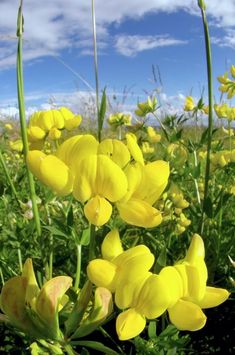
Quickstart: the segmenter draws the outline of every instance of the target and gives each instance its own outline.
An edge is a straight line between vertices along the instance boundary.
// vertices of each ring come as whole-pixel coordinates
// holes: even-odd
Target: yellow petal
[[[70,161],[71,152],[74,146],[83,136],[81,135],[76,135],[64,141],[58,148],[55,155],[67,165],[69,165]]]
[[[38,118],[38,122],[40,122],[40,127],[46,132],[48,132],[54,125],[54,121],[53,117],[52,110],[47,110],[49,111],[41,111],[39,116]]]
[[[196,266],[189,265],[185,265],[185,269],[187,274],[188,284],[188,298],[194,302],[198,302],[204,297],[206,289],[207,275],[207,269],[204,260],[200,260],[202,261],[200,263],[199,260]]]
[[[140,291],[136,308],[141,314],[145,315],[146,318],[151,319],[157,318],[165,312],[169,305],[172,301],[172,296],[169,289],[169,285],[165,283],[164,277],[157,275],[153,274],[148,278]]]
[[[95,225],[96,226],[101,226],[108,222],[111,216],[112,212],[112,205],[104,198],[97,195],[89,200],[86,204],[84,208],[84,212],[86,217],[89,221],[90,223]]]
[[[205,255],[205,251],[203,239],[197,234],[194,234],[188,250],[186,256],[184,260],[190,263],[190,264],[194,264],[198,262],[196,261],[199,259],[204,259]]]
[[[73,118],[65,120],[65,129],[69,131],[70,131],[78,127],[81,123],[82,119],[81,115],[75,115]]]
[[[39,178],[43,183],[49,187],[59,195],[63,196],[68,194],[72,191],[74,178],[72,173],[68,167],[59,159],[55,156],[51,155],[47,155],[40,163],[40,174]]]
[[[135,161],[140,163],[140,164],[144,165],[144,161],[142,152],[140,148],[137,143],[135,138],[133,138],[132,134],[126,134],[127,146],[130,152],[130,153]]]
[[[98,154],[106,155],[122,168],[126,166],[130,159],[130,154],[127,147],[120,140],[112,139],[104,139],[99,145],[98,150]]]
[[[183,300],[179,300],[174,306],[168,309],[170,321],[180,330],[182,330],[195,331],[200,329],[203,328],[206,322],[206,317],[199,306],[191,302],[185,301]]]
[[[117,277],[115,295],[115,304],[116,304],[118,308],[123,309],[136,306],[139,295],[140,292],[144,284],[148,277],[152,274],[151,272],[147,272],[143,273],[143,271],[139,272],[138,274],[139,269],[137,270],[136,271],[136,275],[133,276],[135,277],[129,278],[125,278],[125,277],[121,279]],[[128,274],[127,269],[124,270],[125,274]],[[121,271],[119,270],[116,272],[118,273]]]
[[[69,110],[69,109],[65,107],[61,107],[59,110],[62,115],[64,119],[64,120],[68,120],[73,118],[74,116],[73,112]]]
[[[121,202],[125,202],[129,200],[138,188],[142,180],[143,174],[143,166],[139,163],[130,163],[132,164],[128,164],[124,171],[126,175],[128,183],[127,193],[125,195],[122,199]]]
[[[31,172],[39,179],[41,178],[40,167],[41,161],[45,159],[46,158],[46,154],[38,150],[32,150],[28,152],[26,162],[27,160],[27,164]]]
[[[160,211],[159,211],[147,203],[147,202],[132,198],[130,200],[125,203],[118,203],[117,205],[121,218],[127,223],[141,227],[150,228],[157,226],[162,222],[162,217]]]
[[[90,261],[87,267],[87,274],[90,281],[98,287],[104,287],[108,289],[112,292],[114,292],[116,287],[115,283],[115,279],[117,267],[112,263],[106,260],[100,259],[93,259],[95,260]]]
[[[56,129],[60,129],[64,128],[64,118],[60,111],[58,110],[51,110],[51,111],[53,118],[53,127],[58,128]]]
[[[201,308],[208,308],[215,307],[221,304],[227,300],[230,294],[226,289],[210,287],[206,287],[206,291],[203,299],[199,300],[201,301],[197,303]]]
[[[28,132],[29,140],[31,141],[35,141],[40,140],[44,138],[46,134],[45,131],[40,128],[41,127],[35,126],[30,126],[27,131]]]
[[[142,180],[138,188],[133,195],[133,197],[144,200],[151,205],[159,198],[167,185],[170,171],[169,167],[169,163],[164,161],[160,160],[148,164],[144,166]]]
[[[113,259],[123,252],[122,244],[120,238],[119,233],[117,229],[113,229],[115,230],[111,230],[105,237],[102,243],[101,248],[102,253],[102,257],[107,260],[111,260]]]
[[[96,193],[100,195],[105,197],[112,202],[119,200],[124,196],[127,191],[127,180],[125,175],[121,168],[116,164],[112,160],[106,156],[102,155],[97,155],[97,165],[96,188]]]
[[[58,129],[54,127],[50,129],[48,136],[50,139],[55,140],[59,139],[61,136],[61,131]]]
[[[79,168],[75,176],[74,186],[73,190],[73,194],[76,199],[81,202],[84,202],[91,198],[91,196],[95,194],[96,181],[97,171],[97,156],[95,155],[91,155],[85,159],[82,160],[79,165]]]
[[[168,285],[171,301],[170,299],[169,307],[173,306],[182,296],[183,298],[183,282],[179,274],[175,268],[170,266],[167,266],[162,269],[159,275],[160,277],[164,279],[165,284]]]
[[[134,309],[130,309],[126,311],[125,311],[118,315],[117,319],[116,320],[116,330],[120,341],[121,340],[127,340],[137,336],[138,335],[144,330],[146,323],[146,321],[144,317]]]

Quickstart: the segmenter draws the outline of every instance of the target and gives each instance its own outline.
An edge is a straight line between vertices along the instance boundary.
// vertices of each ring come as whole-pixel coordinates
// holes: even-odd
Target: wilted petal
[[[35,307],[34,306],[36,299],[37,296],[40,290],[38,285],[36,279],[33,267],[32,259],[29,258],[25,261],[22,272],[22,276],[26,278],[27,282],[27,285],[25,299],[26,304],[30,304],[31,307]]]
[[[101,226],[108,222],[111,216],[112,212],[112,205],[104,198],[97,195],[89,200],[86,204],[84,208],[84,212],[86,217],[89,221],[92,224],[96,226]]]
[[[170,320],[179,330],[182,330],[195,331],[200,329],[203,328],[206,322],[206,317],[199,306],[191,302],[185,301],[181,299],[172,307],[168,309]]]
[[[111,260],[113,259],[123,252],[122,244],[120,238],[119,233],[117,229],[113,229],[106,235],[102,243],[101,248],[102,253],[102,257],[107,260]]]
[[[39,316],[50,329],[54,334],[55,338],[59,337],[59,328],[58,317],[59,305],[61,300],[65,293],[72,285],[72,278],[67,276],[58,276],[46,282],[43,286],[37,298],[36,303],[36,310]]]
[[[116,286],[115,283],[115,279],[117,267],[112,263],[106,260],[100,259],[95,259],[91,261],[90,261],[87,267],[87,274],[90,281],[98,287],[104,287],[108,289],[112,292],[114,291]]]
[[[165,283],[164,277],[158,275],[152,274],[146,281],[141,290],[139,294],[138,301],[136,308],[141,314],[145,315],[145,317],[149,319],[153,319],[158,317],[164,313],[172,301],[172,295],[169,289],[169,285]]]
[[[119,166],[122,168],[126,166],[130,159],[130,154],[128,148],[120,140],[114,139],[104,139],[99,145],[98,150],[98,154],[106,155],[112,160]]]
[[[118,315],[117,319],[116,320],[116,329],[119,339],[124,341],[132,338],[137,336],[138,335],[144,330],[146,323],[145,317],[143,316],[134,309],[130,309],[126,311],[125,311]]]
[[[130,200],[124,203],[118,203],[117,205],[121,218],[127,223],[141,227],[150,228],[157,226],[162,222],[162,217],[160,211],[150,205],[147,202],[132,198]]]
[[[205,309],[208,308],[215,307],[221,304],[227,300],[230,294],[226,289],[210,287],[206,287],[206,291],[203,299],[202,299],[197,303],[200,307]]]

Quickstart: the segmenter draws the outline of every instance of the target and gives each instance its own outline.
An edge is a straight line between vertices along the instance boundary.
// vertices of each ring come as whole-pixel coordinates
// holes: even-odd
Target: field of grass
[[[233,341],[234,323],[235,252],[234,248],[235,226],[235,142],[233,124],[235,108],[229,106],[229,100],[235,93],[235,66],[231,66],[230,73],[220,77],[221,91],[228,97],[218,105],[213,106],[210,79],[208,83],[208,106],[201,98],[197,103],[188,95],[182,114],[160,116],[157,98],[153,95],[137,105],[132,115],[118,111],[108,116],[108,101],[104,90],[92,117],[81,116],[64,107],[34,113],[26,123],[24,112],[24,100],[22,64],[22,15],[20,10],[18,21],[19,46],[17,64],[20,122],[5,118],[0,121],[0,277],[1,286],[0,309],[0,353],[5,354],[162,354],[233,354],[235,349]],[[207,26],[203,1],[199,1],[205,28]],[[210,74],[210,59],[207,55],[209,78]],[[201,116],[208,125],[199,124]],[[205,40],[209,41],[205,30]],[[208,43],[207,54],[211,50]]]

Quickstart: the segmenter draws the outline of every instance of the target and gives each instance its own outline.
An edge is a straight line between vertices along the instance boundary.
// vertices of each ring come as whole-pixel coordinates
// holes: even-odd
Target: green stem
[[[20,272],[22,272],[23,267],[22,264],[22,256],[20,247],[17,249],[18,259]]]
[[[0,277],[2,284],[3,286],[5,282],[4,277],[1,266],[0,269]]]
[[[1,150],[0,152],[0,161],[2,165],[3,169],[4,172],[8,182],[11,188],[13,194],[16,200],[18,201],[17,193],[13,182],[11,178],[6,164],[3,156]]]
[[[74,287],[76,291],[79,287],[80,282],[81,266],[81,245],[79,244],[76,245],[77,251],[77,261],[76,274]]]
[[[92,224],[90,226],[90,236],[89,253],[89,261],[95,258],[95,230],[96,227]]]
[[[23,141],[23,149],[25,164],[26,162],[26,158],[29,150],[28,144],[27,131],[26,119],[25,114],[24,91],[23,73],[22,54],[23,30],[23,13],[22,15],[23,0],[20,0],[20,4],[18,13],[17,26],[18,47],[17,52],[17,84],[18,100],[20,121],[22,141]],[[35,187],[34,183],[33,176],[29,170],[26,163],[26,168],[28,178],[30,193],[35,224],[36,229],[38,237],[42,236],[41,235],[41,230],[40,219],[36,199]]]
[[[95,73],[96,91],[96,102],[98,125],[98,137],[99,143],[101,140],[101,126],[99,120],[99,87],[98,68],[97,49],[96,29],[95,8],[94,0],[92,0],[92,15],[93,33],[93,42],[94,60]]]
[[[203,23],[204,33],[206,52],[207,68],[208,94],[209,111],[208,116],[208,130],[207,149],[206,168],[205,172],[204,195],[201,222],[201,234],[203,234],[205,219],[205,213],[206,205],[209,193],[210,166],[211,143],[212,141],[213,119],[213,100],[212,77],[212,69],[211,52],[210,39],[207,21],[206,17],[205,6],[203,0],[198,0],[198,4],[201,10],[202,19]]]
[[[198,179],[194,178],[194,181],[196,193],[198,203],[201,207],[201,201],[199,189],[197,180]],[[194,165],[196,169],[198,165],[198,164],[196,151],[194,149],[193,153],[194,157]]]
[[[166,129],[164,125],[155,113],[154,112],[152,113],[155,118],[156,118],[160,125],[162,130],[163,130],[165,136],[167,140],[168,141],[169,141],[169,137]]]
[[[64,346],[64,349],[68,355],[73,355],[78,353],[74,352],[72,347],[70,347],[72,346],[68,344]]]
[[[232,147],[232,138],[230,133],[231,129],[231,120],[228,120],[228,124],[229,138],[229,147],[231,153]]]

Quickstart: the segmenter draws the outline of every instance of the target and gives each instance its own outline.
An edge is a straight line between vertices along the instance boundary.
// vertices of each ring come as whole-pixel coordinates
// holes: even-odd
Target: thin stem
[[[201,207],[201,201],[199,189],[197,180],[198,179],[194,178],[194,181],[196,193],[198,203]],[[198,165],[197,157],[195,149],[193,152],[194,158],[194,165],[196,169]]]
[[[77,251],[77,261],[76,274],[74,286],[74,287],[76,291],[79,287],[80,282],[81,266],[81,245],[79,244],[76,245]]]
[[[98,140],[101,141],[101,132],[99,118],[99,87],[98,68],[97,49],[96,29],[95,8],[94,0],[92,0],[92,15],[93,33],[93,42],[94,60],[95,73],[96,91],[96,104],[97,110],[98,128]]]
[[[27,131],[26,119],[25,114],[24,91],[23,73],[22,54],[23,30],[23,13],[22,15],[23,0],[20,0],[20,4],[18,13],[17,26],[18,47],[17,52],[17,84],[18,100],[20,121],[22,141],[23,141],[23,149],[25,164],[26,162],[26,158],[29,150],[28,144]],[[29,170],[27,164],[26,164],[26,168],[28,179],[33,212],[36,230],[39,237],[41,236],[41,230],[40,219],[36,199],[35,187],[34,183],[33,176]]]
[[[3,169],[4,172],[8,182],[11,188],[13,194],[16,200],[19,202],[18,199],[17,193],[13,182],[11,178],[4,158],[1,151],[0,152],[0,161],[2,165]]]
[[[212,140],[213,118],[213,100],[212,77],[212,69],[211,52],[210,39],[208,27],[205,10],[205,3],[201,0],[199,2],[199,6],[201,10],[202,19],[203,23],[204,33],[206,52],[207,68],[208,94],[209,111],[208,116],[208,128],[207,149],[206,168],[205,172],[204,195],[201,222],[201,234],[203,234],[205,218],[205,212],[209,191],[210,168],[210,164],[211,144]]]
[[[167,140],[169,141],[169,137],[166,129],[164,125],[156,114],[154,112],[152,113],[159,123],[161,127],[161,128],[163,131]]]
[[[0,277],[2,284],[3,286],[5,282],[4,277],[1,266],[0,269]]]
[[[22,256],[20,246],[17,250],[18,258],[18,260],[20,272],[22,272],[23,267],[22,264]]]
[[[64,349],[68,355],[72,355],[77,354],[77,353],[73,351],[73,349],[71,345],[68,344],[64,346]]]
[[[90,226],[90,236],[89,253],[89,260],[91,260],[95,258],[95,228],[96,228],[92,223]]]
[[[229,149],[231,153],[232,147],[232,143],[231,128],[231,120],[228,120],[228,124],[229,138]]]

